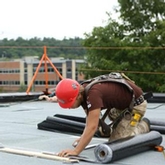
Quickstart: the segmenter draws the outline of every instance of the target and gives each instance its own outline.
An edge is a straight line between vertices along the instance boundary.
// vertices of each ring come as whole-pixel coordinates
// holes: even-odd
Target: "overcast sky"
[[[26,39],[37,37],[38,38],[48,37],[58,39],[79,37],[83,38],[85,32],[88,33],[92,32],[93,27],[104,26],[105,24],[104,22],[108,20],[107,18],[106,12],[113,12],[114,5],[117,5],[117,0],[0,0],[0,39],[8,38],[9,39],[15,39],[19,37]]]

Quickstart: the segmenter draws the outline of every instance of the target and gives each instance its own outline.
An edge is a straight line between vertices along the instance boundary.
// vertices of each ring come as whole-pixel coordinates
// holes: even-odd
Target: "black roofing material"
[[[163,93],[153,93],[153,97],[147,99],[147,102],[150,103],[165,103],[165,94]]]
[[[151,125],[150,128],[151,132],[153,130],[157,131],[162,134],[165,134],[165,126],[163,126]]]
[[[71,126],[80,128],[84,129],[85,125],[85,123],[83,123],[71,120],[60,118],[54,116],[54,117],[49,116],[48,115],[47,120],[53,123],[57,123],[65,125],[71,125],[69,126],[73,127]]]
[[[164,119],[151,119],[147,118],[150,120],[150,130],[153,131],[157,131],[161,133],[161,134],[165,134],[165,123]],[[71,116],[59,114],[58,114],[54,115],[54,116],[65,119],[72,120],[78,122],[86,123],[85,122],[85,118],[81,117]]]
[[[54,117],[49,116],[42,122],[37,125],[39,130],[40,129],[50,131],[66,133],[77,134],[82,134],[85,127],[85,117],[79,117],[66,115],[58,114],[57,114],[53,116]],[[153,131],[157,131],[162,134],[165,134],[165,121],[162,119],[149,119],[150,121],[150,130]],[[97,137],[102,137],[100,133],[97,131],[94,136]]]
[[[42,92],[35,92],[28,94],[24,92],[21,92],[17,93],[0,93],[0,103],[16,102],[28,101],[32,100],[35,101],[37,100],[39,96],[43,94]]]
[[[78,134],[82,134],[85,127],[85,118],[81,117],[70,116],[59,114],[54,115],[53,117],[49,116],[42,122],[37,125],[38,127],[38,129],[46,130],[50,131],[59,132],[67,133]]]
[[[150,119],[150,123],[151,125],[164,126],[165,128],[165,123],[164,119],[157,118],[156,120],[156,118],[154,119],[150,118],[149,121]]]
[[[151,130],[155,130],[161,133],[161,134],[165,134],[165,121],[162,119],[149,119],[150,121],[150,128]]]
[[[67,115],[60,114],[56,114],[53,116],[66,119],[75,121],[85,123],[86,121],[85,117],[80,117]]]
[[[96,158],[99,162],[104,163],[109,163],[113,161],[114,161],[131,156],[149,150],[154,150],[156,145],[157,146],[160,145],[162,141],[162,137],[160,133],[155,131],[151,131],[151,132],[145,134],[141,134],[136,136],[129,139],[124,140],[120,140],[114,141],[110,143],[106,143],[100,144],[99,145],[95,147],[94,152]]]
[[[49,116],[45,120],[37,125],[38,127],[38,129],[44,130],[57,132],[64,133],[78,134],[82,134],[85,127],[85,122],[74,121],[72,120],[71,119],[76,119],[76,117],[71,116],[71,117],[69,121],[69,119],[61,118],[56,116],[53,117]],[[95,131],[97,132],[93,135],[96,137],[101,137],[102,135],[98,132],[100,131]],[[82,118],[79,118],[77,119],[81,119]],[[63,115],[62,117],[64,117]],[[69,118],[69,116],[67,117]],[[83,119],[84,119],[83,117],[82,120]]]
[[[83,128],[78,122],[77,124],[79,125],[76,125],[76,122],[72,122],[71,119],[69,122],[68,120],[54,117],[50,117],[48,116],[45,120],[37,125],[38,127],[38,129],[44,130],[57,132],[64,133],[80,134],[82,134],[83,131],[85,126]]]

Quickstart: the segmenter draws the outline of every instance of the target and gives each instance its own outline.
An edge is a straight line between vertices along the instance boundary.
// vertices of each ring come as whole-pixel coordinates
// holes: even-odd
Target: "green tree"
[[[118,0],[119,4],[118,8],[115,10],[120,13],[120,21],[115,21],[110,18],[107,25],[104,27],[100,27],[94,28],[92,34],[87,34],[83,44],[87,47],[92,47],[87,52],[86,59],[89,64],[84,72],[89,77],[97,76],[99,74],[103,74],[112,71],[121,71],[126,73],[130,77],[146,91],[150,90],[160,92],[165,92],[165,53],[164,49],[165,43],[165,31],[164,33],[165,25],[165,2],[161,0]],[[95,46],[98,49],[94,49]]]
[[[121,28],[118,23],[113,20],[109,20],[111,21],[107,26],[103,27],[98,27],[94,28],[92,33],[90,34],[85,34],[86,38],[83,43],[84,47],[88,47],[88,52],[86,56],[86,61],[91,64],[85,66],[87,70],[85,71],[84,72],[88,78],[91,77],[97,76],[99,74],[104,74],[109,72],[109,70],[118,69],[116,68],[120,69],[126,65],[124,63],[120,63],[120,65],[118,62],[120,55],[119,53],[122,53],[117,49],[107,49],[110,47],[118,47],[122,46],[122,41],[121,43],[122,38],[124,38],[122,30],[123,30],[121,25]],[[119,27],[120,29],[119,31],[118,29]]]
[[[165,71],[165,57],[164,53],[165,39],[164,41],[165,35],[164,31],[165,25],[165,1],[163,0],[122,0],[118,0],[119,4],[120,18],[122,18],[125,31],[129,34],[128,38],[133,39],[138,39],[137,45],[144,48],[139,50],[134,54],[138,55],[138,59],[134,59],[135,55],[133,55],[133,61],[137,66],[137,70],[145,72],[152,72],[152,74],[141,74],[139,80],[139,75],[135,74],[134,73],[133,78],[145,89],[149,88],[154,91],[164,92],[165,90],[164,86],[165,80],[165,74],[163,74]],[[134,46],[134,43],[132,41],[131,46]],[[150,46],[153,49],[149,49]],[[155,74],[157,73],[163,73],[161,74]]]

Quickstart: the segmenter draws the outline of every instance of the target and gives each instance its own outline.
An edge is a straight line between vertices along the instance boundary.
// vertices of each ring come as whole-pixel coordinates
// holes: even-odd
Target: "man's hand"
[[[46,95],[41,95],[41,97],[40,95],[38,99],[41,100],[45,99],[46,101],[53,102],[57,102],[57,97],[56,96],[52,97],[50,97]]]
[[[75,156],[79,154],[79,152],[78,154],[75,150],[67,149],[65,150],[64,150],[57,154],[58,156],[65,157],[72,155],[73,156],[74,155]]]
[[[43,95],[39,96],[40,97],[37,99],[42,100],[44,99],[48,101],[49,97],[46,95]]]
[[[64,150],[57,154],[59,155],[57,156],[66,157],[70,155],[79,155],[89,143],[91,140],[98,127],[100,112],[100,108],[98,109],[94,109],[96,110],[89,111],[86,121],[86,125],[82,135],[81,134],[81,138],[78,139],[72,144],[76,143],[78,144],[74,146],[75,148],[73,150],[69,149]]]

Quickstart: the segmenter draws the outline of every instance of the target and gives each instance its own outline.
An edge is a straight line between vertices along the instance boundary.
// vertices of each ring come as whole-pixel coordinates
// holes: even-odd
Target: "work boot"
[[[149,132],[150,130],[150,122],[147,118],[143,118],[138,124],[135,128],[133,132],[134,132],[134,135],[145,133]]]
[[[130,118],[123,118],[119,123],[115,129],[114,128],[110,136],[109,141],[112,141],[120,139],[134,136],[140,134],[146,133],[150,131],[150,123],[148,119],[146,118],[143,119],[139,122],[138,123],[135,127],[132,127],[130,124],[131,121]]]

